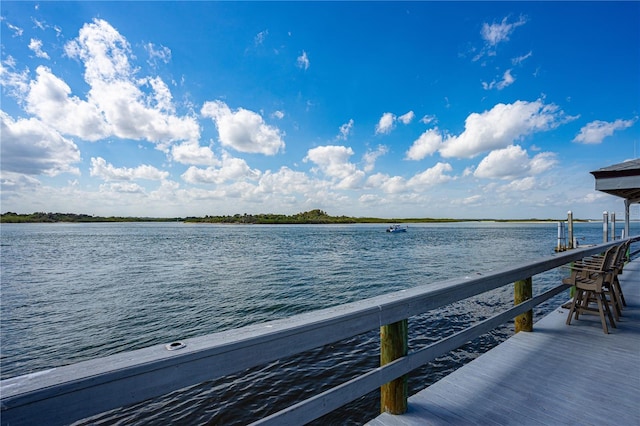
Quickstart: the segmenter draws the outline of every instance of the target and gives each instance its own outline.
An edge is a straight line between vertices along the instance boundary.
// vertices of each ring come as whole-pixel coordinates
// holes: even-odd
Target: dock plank
[[[598,316],[584,315],[569,326],[565,325],[568,309],[558,308],[534,324],[534,332],[521,332],[410,398],[408,412],[402,415],[382,414],[366,424],[372,426],[450,425],[545,425],[598,425],[609,424],[640,425],[640,260],[634,260],[625,269],[620,281],[628,304],[615,328],[610,328],[610,334],[604,334]]]

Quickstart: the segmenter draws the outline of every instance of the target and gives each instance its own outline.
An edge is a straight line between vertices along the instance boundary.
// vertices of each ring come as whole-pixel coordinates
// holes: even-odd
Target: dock
[[[534,324],[534,332],[521,332],[422,391],[409,398],[407,414],[400,415],[382,414],[366,424],[373,426],[449,425],[640,425],[640,258],[627,265],[620,279],[627,304],[616,327],[610,330],[610,334],[603,333],[599,318],[594,315],[583,315],[566,326],[568,309],[558,308]]]

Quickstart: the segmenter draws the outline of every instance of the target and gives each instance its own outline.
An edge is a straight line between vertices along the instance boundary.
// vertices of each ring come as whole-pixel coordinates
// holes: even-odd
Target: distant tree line
[[[367,217],[330,216],[325,211],[318,209],[291,215],[273,214],[241,214],[216,216],[208,215],[203,217],[169,218],[129,217],[109,216],[111,217],[93,216],[84,214],[64,213],[51,213],[39,212],[28,214],[19,214],[12,212],[3,213],[0,217],[0,223],[41,223],[74,222],[82,223],[93,222],[176,222],[203,223],[238,224],[342,224],[365,223],[432,223],[482,221],[492,219],[454,219],[442,218],[438,219],[428,218],[397,218],[387,219]],[[499,222],[509,222],[513,220],[495,220]],[[537,218],[523,221],[539,221]],[[556,221],[553,219],[545,219],[542,221]]]
[[[109,217],[93,216],[84,214],[64,213],[55,213],[37,212],[29,214],[19,214],[12,212],[8,212],[0,215],[0,222],[5,223],[46,223],[69,222],[87,223],[98,222],[134,222],[163,221],[161,222],[183,220],[179,218],[150,218],[128,217],[119,217],[113,216]]]

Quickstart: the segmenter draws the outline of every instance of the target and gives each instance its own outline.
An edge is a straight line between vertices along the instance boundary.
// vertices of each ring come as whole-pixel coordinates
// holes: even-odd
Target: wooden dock
[[[565,325],[568,309],[558,308],[535,324],[533,332],[521,332],[424,390],[409,398],[408,413],[401,415],[383,414],[366,424],[372,426],[452,425],[640,425],[640,258],[627,265],[621,278],[621,284],[628,304],[615,328],[608,335],[603,333],[599,318],[594,315],[583,315],[569,326]]]

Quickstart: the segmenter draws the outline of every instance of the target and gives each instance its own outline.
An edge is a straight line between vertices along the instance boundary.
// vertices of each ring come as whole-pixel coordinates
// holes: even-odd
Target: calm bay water
[[[1,224],[1,302],[0,319],[1,375],[3,379],[88,359],[284,317],[459,276],[481,273],[553,254],[557,232],[557,224],[467,223],[410,225],[407,234],[386,234],[384,225],[194,225],[179,223],[113,223],[105,224]],[[206,383],[136,406],[116,410],[93,418],[86,423],[151,424],[177,422],[189,424],[245,424],[352,377],[378,364],[378,335],[376,331],[230,377]],[[435,341],[499,310],[501,306],[512,303],[512,289],[507,287],[410,320],[411,346],[416,347]],[[508,337],[513,332],[510,323],[415,372],[410,379],[411,393],[429,384]],[[379,399],[375,392],[322,419],[317,424],[360,424],[377,415]],[[602,224],[577,224],[573,227],[581,244],[594,244],[602,241]],[[557,284],[562,272],[552,271],[534,278],[534,293]],[[537,309],[537,316],[550,310],[562,300],[555,300]],[[633,222],[631,234],[637,233]]]

